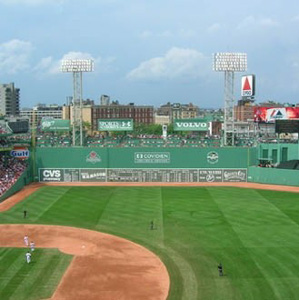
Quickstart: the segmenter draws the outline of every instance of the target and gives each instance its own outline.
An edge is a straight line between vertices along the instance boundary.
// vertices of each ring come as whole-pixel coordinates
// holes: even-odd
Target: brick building
[[[245,99],[247,100],[239,100],[238,103],[234,108],[234,116],[236,121],[246,122],[249,120],[253,120],[254,116],[254,109],[253,100],[249,100]]]

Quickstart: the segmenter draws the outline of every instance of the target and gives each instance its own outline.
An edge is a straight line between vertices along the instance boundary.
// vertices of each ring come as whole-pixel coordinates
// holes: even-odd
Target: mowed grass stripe
[[[177,249],[177,252],[184,260],[174,259],[175,263],[179,263],[179,269],[182,273],[181,276],[183,280],[182,284],[171,288],[171,296],[175,299],[197,299],[201,294],[204,300],[205,295],[202,295],[201,277],[205,278],[208,273],[217,275],[216,269],[218,262],[217,257],[207,256],[205,252],[203,251],[207,244],[213,247],[219,247],[219,237],[212,234],[207,234],[206,228],[213,230],[221,224],[222,228],[225,226],[225,220],[219,211],[217,206],[209,194],[206,189],[188,188],[184,188],[184,194],[181,193],[180,188],[163,188],[163,204],[165,237],[165,245],[173,249]],[[200,267],[204,262],[206,267],[202,268],[202,273],[198,272],[201,268]],[[229,234],[234,234],[231,230]],[[178,282],[178,278],[173,281]]]
[[[246,193],[241,193],[240,189],[225,187],[224,188],[214,189],[209,189],[210,192],[228,221],[233,226],[250,226],[248,227],[259,225],[290,225],[294,224],[289,217],[285,215],[276,207],[271,205],[268,200],[255,190],[246,189]]]
[[[298,237],[299,231],[296,224],[282,212],[270,203],[256,191],[250,190],[240,200],[234,195],[231,196],[234,201],[228,201],[218,189],[216,192],[219,205],[235,231],[237,233],[244,245],[256,248],[247,248],[249,254],[252,258],[267,282],[271,287],[273,294],[271,299],[279,299],[282,293],[276,285],[272,285],[275,281],[271,280],[273,273],[280,277],[286,276],[289,277],[298,276],[298,272],[292,273],[290,268],[285,266],[285,260],[273,255],[278,247],[285,241],[285,246],[292,246],[299,243]],[[265,247],[271,245],[274,247],[267,248],[269,253],[265,254]],[[299,269],[298,263],[296,269]],[[235,212],[238,212],[238,217]],[[213,191],[215,196],[215,191]]]
[[[12,249],[12,253],[13,253],[18,257],[11,268],[8,269],[8,272],[6,272],[6,278],[5,282],[6,282],[5,286],[0,290],[0,299],[17,299],[19,298],[12,297],[13,293],[21,286],[23,286],[23,282],[29,274],[31,265],[27,264],[25,258],[26,249]],[[24,298],[28,295],[24,295],[21,299],[26,299]],[[32,276],[35,276],[33,271],[32,273],[31,271]]]
[[[134,241],[142,242],[147,245],[163,245],[163,226],[161,208],[162,208],[160,187],[146,188],[135,187],[130,189],[121,187],[118,187],[110,198],[100,218],[96,227],[97,230],[103,230],[107,232],[117,234],[123,237],[130,238],[134,237]],[[150,230],[150,222],[154,220],[155,230]]]
[[[299,244],[298,219],[292,210],[299,211],[298,194],[292,194],[268,191],[259,191],[235,188],[161,187],[72,187],[65,193],[48,209],[49,199],[46,200],[47,204],[43,207],[43,200],[33,199],[35,203],[41,202],[39,209],[44,212],[35,223],[46,223],[89,228],[122,236],[147,247],[159,255],[166,265],[171,277],[171,287],[169,300],[226,299],[258,299],[298,299],[298,266],[297,261]],[[225,275],[222,279],[218,277],[217,266],[220,260],[223,264]],[[157,229],[149,230],[150,220],[156,221]],[[46,196],[51,193],[51,187],[45,187]],[[22,205],[17,213],[22,215]],[[59,195],[61,186],[55,192]],[[290,291],[293,284],[294,288]]]
[[[297,193],[291,193],[283,192],[271,191],[257,190],[256,192],[260,194],[264,199],[267,199],[267,201],[276,207],[286,215],[294,222],[299,225],[299,204],[298,206],[299,198],[299,194]]]
[[[24,281],[22,286],[15,290],[12,296],[17,299],[24,299],[29,300],[33,299],[50,298],[59,282],[62,275],[62,271],[64,271],[70,262],[72,257],[73,256],[67,255],[61,255],[58,250],[52,250],[50,251],[42,249],[37,249],[33,254],[33,260],[30,265],[34,270],[34,276],[31,275],[26,277]],[[55,277],[52,276],[55,274]]]
[[[8,251],[12,257],[12,254],[15,259],[10,259],[11,265],[9,266],[1,266],[0,297],[0,299],[16,299],[21,300],[40,299],[51,296],[55,289],[72,258],[72,256],[63,254],[57,250],[47,249],[36,249],[32,254],[32,261],[29,265],[26,261],[25,256],[27,249],[17,249],[9,248]]]
[[[53,190],[46,187],[42,187],[17,205],[14,206],[8,211],[0,213],[0,219],[1,223],[15,223],[13,224],[22,223],[34,223],[43,216],[42,215],[54,205],[56,201],[60,200],[63,195],[71,188],[69,187],[53,187]],[[23,218],[23,212],[25,208],[27,211],[27,218]]]
[[[9,283],[11,279],[12,278],[18,273],[20,269],[24,264],[25,260],[25,256],[26,250],[24,249],[1,248],[0,272],[0,299],[3,299],[1,295],[2,295],[2,292],[6,287]]]
[[[90,187],[84,190],[79,187],[74,187],[69,190],[61,197],[60,201],[57,201],[49,210],[45,211],[38,221],[38,222],[42,223],[51,224],[54,222],[59,225],[64,225],[94,229],[98,221],[99,215],[105,206],[107,201],[109,201],[110,194],[113,193],[113,188],[108,188],[100,191],[95,187]]]
[[[201,196],[201,201],[209,201],[208,207],[214,206],[211,210],[222,216],[216,219],[221,220],[221,225],[217,223],[214,225],[211,224],[203,229],[213,229],[208,231],[210,235],[214,239],[213,243],[206,244],[204,248],[197,248],[198,254],[192,265],[197,266],[196,262],[199,260],[211,264],[203,267],[201,272],[204,278],[215,278],[219,275],[215,272],[217,264],[220,262],[227,266],[225,270],[227,277],[228,275],[231,279],[234,275],[236,278],[252,276],[262,278],[263,276],[258,267],[246,249],[223,212],[219,208],[217,197],[210,193],[210,189],[206,189],[204,197]],[[233,282],[227,282],[225,292],[220,294],[227,299],[231,299],[232,297],[240,287],[236,286]],[[200,240],[208,240],[212,241],[210,237],[205,234],[204,230],[200,230]],[[203,215],[205,215],[205,205],[200,205],[200,212],[203,206]],[[246,269],[241,267],[247,266],[248,272],[241,272],[239,271]],[[203,286],[199,284],[199,293],[201,293]],[[212,259],[208,261],[203,258],[208,256]],[[197,219],[201,224],[201,216]],[[200,274],[199,270],[197,270],[196,274]],[[207,250],[201,251],[204,249],[209,249],[207,254]],[[205,297],[210,297],[210,295],[205,295]]]

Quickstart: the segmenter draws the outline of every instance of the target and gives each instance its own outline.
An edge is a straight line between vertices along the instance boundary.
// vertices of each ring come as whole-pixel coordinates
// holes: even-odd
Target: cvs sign
[[[40,180],[41,182],[48,181],[57,181],[55,182],[60,181],[58,182],[63,181],[63,170],[61,169],[40,169]]]

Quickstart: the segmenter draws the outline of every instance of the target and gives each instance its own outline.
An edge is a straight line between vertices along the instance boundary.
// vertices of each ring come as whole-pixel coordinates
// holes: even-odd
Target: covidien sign
[[[137,163],[170,163],[170,153],[168,152],[135,152],[134,155],[134,162]]]

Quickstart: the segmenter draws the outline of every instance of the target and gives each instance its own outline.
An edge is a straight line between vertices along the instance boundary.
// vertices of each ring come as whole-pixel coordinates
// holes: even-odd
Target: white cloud
[[[146,39],[153,36],[153,33],[151,31],[147,30],[143,31],[140,35],[140,36],[142,39]]]
[[[142,32],[141,31],[140,38],[144,39],[153,38],[182,38],[186,39],[193,38],[198,35],[197,34],[196,31],[189,29],[179,29],[178,31],[174,32],[169,30],[165,30],[160,32],[153,32],[149,30],[146,30]]]
[[[258,18],[251,15],[245,18],[238,24],[237,29],[242,30],[246,29],[249,30],[255,28],[259,30],[262,28],[270,28],[279,26],[279,23],[276,21],[270,18]]]
[[[95,69],[96,73],[97,71],[102,73],[111,71],[112,67],[111,68],[112,63],[116,60],[112,57],[103,58],[99,56],[98,57],[94,57],[89,53],[71,51],[66,54],[60,59],[56,60],[52,57],[48,57],[41,59],[41,61],[35,66],[34,71],[38,72],[39,73],[51,75],[61,73],[61,66],[62,60],[71,59],[90,59],[94,61]]]
[[[299,20],[299,15],[297,15],[292,18],[291,19],[292,22],[298,22]]]
[[[203,54],[193,49],[179,48],[174,47],[167,52],[164,56],[160,57],[156,57],[151,59],[147,61],[142,62],[139,66],[128,73],[127,76],[128,79],[137,80],[154,80],[167,79],[184,78],[197,78],[205,75],[210,69],[210,58],[205,57]]]
[[[157,35],[159,37],[166,38],[173,37],[174,36],[172,32],[168,30],[166,30],[162,32]]]
[[[46,71],[47,73],[52,74],[56,74],[57,72],[57,68],[59,71],[60,65],[58,66],[55,64],[58,62],[54,62],[52,57],[45,57],[47,58],[43,58],[33,69],[33,71],[37,72],[41,72],[42,73]]]
[[[13,74],[25,70],[29,68],[29,61],[33,48],[32,44],[30,42],[18,40],[19,39],[16,39],[0,44],[0,68],[2,73],[6,73]]]
[[[178,32],[179,37],[186,38],[192,38],[197,36],[197,35],[196,31],[189,29],[180,29]]]
[[[0,4],[11,5],[29,5],[36,6],[34,5],[52,4],[59,5],[64,3],[66,1],[64,0],[0,0]]]
[[[212,25],[208,27],[207,31],[210,33],[216,32],[220,30],[221,28],[220,24],[219,23],[216,23],[212,24]]]
[[[263,26],[270,27],[274,27],[279,26],[279,23],[276,21],[270,18],[263,18],[259,20],[259,23]]]

